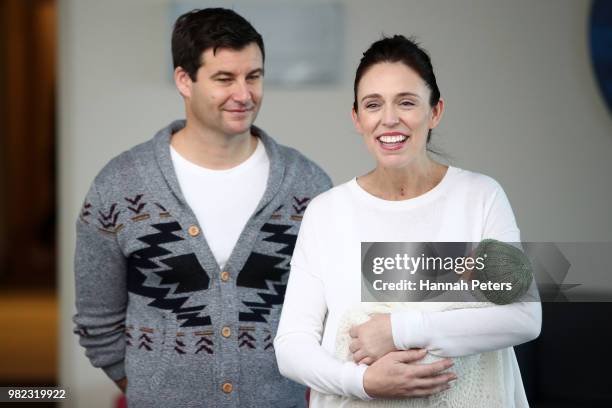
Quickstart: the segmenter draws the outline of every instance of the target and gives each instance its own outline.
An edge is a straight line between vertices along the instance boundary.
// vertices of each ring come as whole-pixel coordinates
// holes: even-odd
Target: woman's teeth
[[[381,136],[378,138],[380,142],[385,143],[390,143],[388,144],[404,142],[407,138],[407,136],[403,135],[399,135],[395,136]]]

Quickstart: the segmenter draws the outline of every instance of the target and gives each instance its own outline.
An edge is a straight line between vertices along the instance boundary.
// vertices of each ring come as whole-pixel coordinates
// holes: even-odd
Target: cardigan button
[[[229,382],[225,382],[222,386],[222,391],[227,394],[231,393],[233,390],[233,385]]]
[[[223,271],[220,275],[220,277],[223,282],[227,282],[228,281],[230,277],[230,273],[226,271]]]
[[[226,338],[230,337],[231,333],[231,329],[228,327],[226,326],[222,328],[221,332],[222,336]]]
[[[193,225],[189,227],[188,230],[189,235],[193,237],[197,236],[200,232],[199,226]]]

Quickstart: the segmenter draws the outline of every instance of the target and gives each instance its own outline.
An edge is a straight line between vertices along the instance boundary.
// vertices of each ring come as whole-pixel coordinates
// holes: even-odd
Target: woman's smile
[[[377,137],[376,139],[379,143],[380,147],[385,150],[389,150],[392,151],[401,149],[409,139],[409,136],[403,133],[399,132],[385,132]]]

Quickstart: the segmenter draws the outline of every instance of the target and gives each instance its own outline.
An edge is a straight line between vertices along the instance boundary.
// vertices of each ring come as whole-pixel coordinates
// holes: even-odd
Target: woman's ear
[[[351,114],[353,123],[355,128],[358,133],[363,134],[362,129],[360,124],[358,115],[354,107],[351,110]]]
[[[430,120],[429,127],[431,129],[435,128],[439,123],[443,115],[444,109],[444,99],[440,98],[437,104],[432,108],[432,112]]]
[[[174,71],[174,78],[175,84],[180,94],[185,98],[191,98],[191,89],[193,81],[187,72],[183,68],[179,66]]]

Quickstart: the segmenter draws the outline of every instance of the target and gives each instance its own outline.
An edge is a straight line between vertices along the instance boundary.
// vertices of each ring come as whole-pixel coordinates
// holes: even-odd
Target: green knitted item
[[[507,282],[512,284],[512,290],[482,290],[481,292],[486,298],[490,302],[501,305],[512,303],[522,297],[527,291],[532,282],[533,276],[532,266],[528,257],[519,249],[509,244],[491,239],[487,239],[480,242],[474,253],[474,258],[483,257],[485,266],[482,270],[474,269],[475,279],[484,282],[498,282],[502,283]]]

